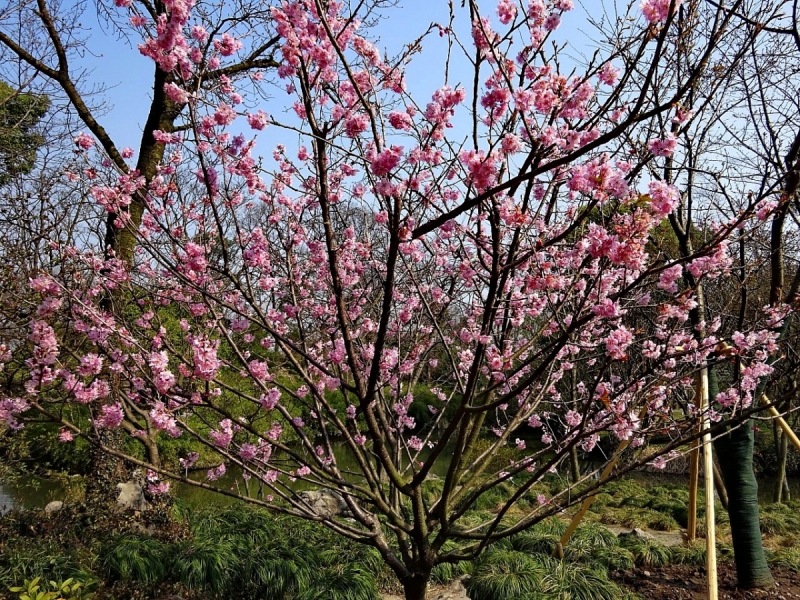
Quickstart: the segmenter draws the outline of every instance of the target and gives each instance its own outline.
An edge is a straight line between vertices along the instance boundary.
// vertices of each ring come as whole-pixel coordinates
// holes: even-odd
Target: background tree
[[[5,185],[17,174],[29,172],[33,167],[38,149],[42,144],[43,138],[36,130],[36,126],[48,110],[49,104],[47,97],[17,91],[5,82],[0,81],[0,186]]]

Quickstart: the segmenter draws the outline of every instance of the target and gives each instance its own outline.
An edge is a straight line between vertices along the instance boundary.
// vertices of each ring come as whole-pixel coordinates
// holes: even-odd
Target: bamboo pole
[[[690,458],[689,493],[687,533],[687,541],[693,541],[696,537],[697,509],[698,480],[699,470],[699,439],[694,439],[691,445]]]
[[[597,497],[593,495],[586,498],[578,511],[574,516],[565,532],[554,550],[554,555],[563,559],[563,548],[567,543],[585,515]],[[618,446],[611,460],[606,466],[600,475],[599,486],[606,482],[616,465],[621,455],[629,445],[631,440],[622,440]],[[639,417],[640,421],[644,419],[647,414],[647,405],[645,404],[640,412]]]
[[[708,587],[708,600],[718,600],[718,580],[716,556],[716,540],[714,494],[712,443],[708,415],[709,399],[708,370],[705,366],[700,370],[699,381],[699,394],[701,417],[700,427],[703,432],[704,468],[704,478],[706,499],[706,548]]]
[[[774,417],[788,439],[800,451],[800,440],[779,412],[774,406],[770,406],[768,409],[769,414]],[[764,400],[768,402],[768,399],[764,395]]]
[[[572,535],[591,506],[596,499],[596,495],[592,495],[585,499],[577,513],[574,516],[567,529],[560,540],[556,552],[558,553],[563,551],[563,547],[567,544]],[[615,467],[623,451],[628,447],[630,440],[623,440],[619,445],[614,455],[602,472],[599,481],[599,485],[602,485],[610,475]]]

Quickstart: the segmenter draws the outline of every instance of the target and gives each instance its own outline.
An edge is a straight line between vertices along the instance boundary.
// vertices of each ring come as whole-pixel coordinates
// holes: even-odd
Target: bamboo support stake
[[[572,535],[579,525],[584,516],[596,499],[595,495],[586,498],[578,511],[574,516],[568,527],[556,547],[554,553],[559,558],[563,557],[563,548],[568,542]],[[615,467],[621,455],[629,445],[631,440],[622,440],[612,458],[601,473],[599,481],[599,485],[605,483]],[[645,405],[640,412],[639,417],[640,421],[644,419],[647,414],[647,405]]]
[[[689,497],[688,512],[687,535],[687,540],[692,542],[696,538],[697,504],[699,465],[699,440],[695,439],[692,443],[690,453]]]
[[[567,529],[560,540],[558,545],[557,552],[565,546],[589,509],[597,497],[593,495],[585,499],[577,513],[574,516]],[[601,486],[606,481],[615,467],[623,451],[628,447],[630,440],[623,440],[619,445],[614,455],[601,474],[599,481]]]
[[[770,406],[768,409],[769,414],[774,417],[788,439],[799,451],[800,449],[800,440],[779,412],[774,406]],[[764,395],[764,400],[768,402],[768,399]]]
[[[708,585],[708,600],[718,600],[718,581],[716,555],[716,538],[714,496],[713,465],[712,445],[711,434],[709,430],[709,419],[707,411],[709,407],[708,370],[704,366],[699,373],[699,406],[701,413],[701,430],[703,430],[704,470],[704,478],[706,499],[706,550]]]

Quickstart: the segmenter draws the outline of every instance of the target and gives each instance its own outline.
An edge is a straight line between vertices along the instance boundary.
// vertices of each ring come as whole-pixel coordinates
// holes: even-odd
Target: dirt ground
[[[677,565],[660,568],[638,569],[631,573],[626,573],[614,578],[617,582],[651,600],[703,600],[707,598],[707,582],[705,569],[690,566]],[[742,591],[736,589],[736,575],[733,563],[722,563],[718,565],[719,596],[720,600],[781,600],[800,599],[800,575],[786,569],[772,567],[771,571],[776,583],[775,587],[765,590]]]

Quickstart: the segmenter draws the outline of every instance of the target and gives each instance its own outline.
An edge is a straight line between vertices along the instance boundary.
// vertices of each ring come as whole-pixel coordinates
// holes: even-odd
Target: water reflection
[[[29,509],[42,508],[54,500],[63,500],[66,492],[63,480],[52,479],[30,475],[25,475],[6,480],[0,480],[0,514],[15,508]],[[177,496],[192,506],[215,503],[221,505],[234,503],[240,500],[179,482],[172,485]],[[215,486],[243,495],[248,491],[250,496],[264,498],[270,493],[266,488],[260,489],[257,481],[252,478],[247,486],[239,470],[231,468],[223,477],[215,482]],[[653,473],[649,472],[634,472],[628,476],[643,485],[687,485],[688,477],[683,475]],[[342,472],[354,480],[359,478],[356,459],[342,448],[337,453],[337,463]],[[775,478],[767,477],[758,479],[759,491],[759,500],[761,504],[772,504]],[[792,499],[800,499],[800,478],[788,478]],[[448,455],[433,466],[432,473],[442,478],[446,471]],[[298,480],[294,482],[288,482],[292,490],[301,491],[319,487],[304,481]],[[205,473],[201,471],[195,474],[193,478],[203,481]]]

